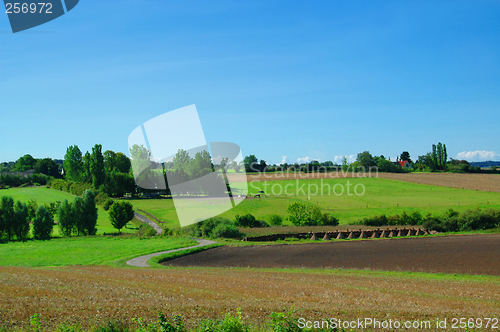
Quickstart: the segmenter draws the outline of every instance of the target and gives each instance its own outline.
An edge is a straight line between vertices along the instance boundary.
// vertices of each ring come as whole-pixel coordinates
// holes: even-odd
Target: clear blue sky
[[[0,161],[13,161],[28,153],[36,157],[63,158],[67,146],[76,144],[85,152],[98,142],[107,150],[126,152],[128,134],[140,124],[165,112],[196,103],[207,141],[229,141],[240,145],[244,155],[252,154],[269,162],[280,163],[285,155],[289,163],[308,157],[326,161],[368,150],[373,154],[394,158],[406,149],[413,158],[431,151],[431,145],[440,141],[447,144],[450,157],[466,156],[469,160],[500,159],[500,1],[236,1],[82,0],[71,12],[51,22],[24,32],[12,34],[6,13],[0,11]]]

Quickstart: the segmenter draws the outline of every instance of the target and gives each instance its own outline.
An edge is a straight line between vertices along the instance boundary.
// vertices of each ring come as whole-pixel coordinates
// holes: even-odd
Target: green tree
[[[430,155],[430,161],[428,161],[428,165],[431,170],[444,170],[446,169],[447,157],[448,159],[447,153],[446,144],[442,144],[440,141],[437,145],[433,144],[432,147],[432,152]]]
[[[82,176],[81,180],[86,183],[92,183],[92,176],[91,169],[90,164],[91,166],[91,156],[89,152],[87,151],[82,159],[83,176]]]
[[[46,158],[42,159],[38,159],[34,167],[35,171],[35,173],[39,173],[58,178],[60,174],[59,171],[59,167],[55,161],[53,159],[49,158]]]
[[[75,216],[73,210],[73,205],[66,200],[64,200],[60,205],[57,213],[58,215],[58,223],[61,233],[66,236],[69,236],[76,231],[76,223]]]
[[[343,171],[347,171],[349,166],[348,161],[346,157],[347,156],[343,156],[342,161],[342,169]]]
[[[80,182],[82,178],[83,165],[82,160],[82,154],[78,146],[74,145],[67,148],[67,150],[64,159],[64,166],[66,180],[67,179],[77,182]]]
[[[33,222],[33,232],[35,239],[43,240],[50,239],[53,229],[53,220],[49,211],[48,212],[42,204],[37,210],[35,218]]]
[[[116,153],[110,150],[106,150],[103,155],[104,161],[105,170],[106,174],[116,171],[117,166],[116,163]]]
[[[37,162],[35,158],[28,154],[27,154],[17,160],[15,165],[13,166],[12,170],[16,172],[21,172],[30,170],[35,168],[36,162]]]
[[[24,203],[17,201],[14,208],[15,218],[15,222],[13,231],[16,236],[17,240],[25,241],[28,237],[30,229],[30,224],[28,206]]]
[[[27,202],[28,212],[28,217],[30,221],[34,220],[35,216],[36,216],[36,212],[38,208],[38,205],[36,200],[30,200]]]
[[[82,205],[82,217],[81,215],[84,232],[84,234],[89,235],[95,235],[97,231],[96,227],[98,216],[98,210],[96,206],[95,195],[91,190],[85,190],[83,194]]]
[[[117,229],[121,232],[121,230],[128,222],[134,218],[134,213],[132,204],[128,202],[124,202],[116,201],[110,208],[108,212],[109,214],[109,218],[113,227]]]
[[[86,221],[84,215],[83,203],[83,199],[80,197],[75,197],[75,198],[72,204],[72,208],[74,217],[74,221],[77,235],[86,235],[85,222]]]
[[[116,153],[116,158],[115,163],[116,163],[115,167],[118,172],[125,173],[129,173],[131,168],[131,162],[129,158],[124,154],[120,152]]]
[[[14,201],[12,197],[3,196],[1,199],[0,210],[0,235],[5,234],[7,235],[9,242],[14,234],[15,215],[14,208]]]
[[[410,161],[408,162],[412,163],[412,161],[410,157],[410,155],[408,151],[404,151],[400,156],[399,160],[402,161]]]
[[[183,150],[184,149],[179,149],[176,155],[173,159],[172,161],[174,164],[174,168],[177,170],[183,170],[185,173],[188,168],[191,159],[187,151]]]
[[[102,145],[96,144],[92,149],[92,153],[90,159],[90,169],[92,176],[92,181],[94,189],[98,190],[101,185],[105,183],[105,174],[104,159],[102,153]]]
[[[244,164],[246,172],[254,172],[259,170],[258,160],[256,156],[254,155],[249,155],[244,158]]]
[[[370,153],[369,151],[365,151],[361,153],[358,153],[356,161],[360,164],[358,165],[362,167],[368,168],[372,166],[377,166],[373,157]]]

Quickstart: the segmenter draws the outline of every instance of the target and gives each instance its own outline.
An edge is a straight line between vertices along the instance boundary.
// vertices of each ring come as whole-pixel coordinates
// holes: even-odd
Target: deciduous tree
[[[83,165],[82,162],[82,154],[78,146],[74,145],[67,148],[64,160],[64,168],[65,174],[65,178],[76,182],[80,182],[82,178]]]
[[[53,230],[53,220],[49,211],[48,212],[42,204],[37,210],[35,218],[33,224],[33,231],[35,239],[43,240],[50,239],[51,234]]]
[[[134,218],[134,213],[132,204],[128,202],[124,202],[116,201],[110,208],[108,212],[109,214],[109,218],[114,228],[118,229],[121,233],[121,230],[128,222]]]

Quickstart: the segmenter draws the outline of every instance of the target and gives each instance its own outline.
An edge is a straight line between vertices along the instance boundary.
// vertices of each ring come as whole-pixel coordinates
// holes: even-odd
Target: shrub
[[[283,222],[283,218],[279,215],[275,214],[273,214],[269,216],[269,224],[273,226],[281,226]]]
[[[243,235],[230,220],[220,217],[214,217],[195,224],[191,226],[191,234],[196,237],[206,237],[215,238],[220,237],[241,238]]]
[[[297,226],[307,226],[330,225],[334,226],[338,225],[338,219],[332,215],[326,213],[322,215],[321,210],[318,206],[304,203],[293,203],[288,206],[287,211],[288,214],[287,219]]]
[[[298,318],[294,317],[295,311],[293,307],[292,308],[283,312],[273,312],[271,315],[271,321],[270,326],[273,332],[298,332],[303,330],[297,324]]]
[[[140,237],[151,237],[156,235],[156,231],[153,227],[148,224],[144,223],[142,223],[139,227],[139,228],[136,234]]]
[[[241,227],[253,228],[260,227],[269,227],[269,225],[264,221],[258,220],[253,216],[254,215],[249,214],[242,216],[236,215],[235,218],[235,225]]]
[[[240,239],[244,236],[243,235],[234,224],[230,223],[218,223],[213,229],[210,235],[211,238],[227,238]]]
[[[339,219],[332,215],[333,214],[324,213],[323,215],[322,213],[321,219],[318,223],[318,226],[335,226],[339,225]]]

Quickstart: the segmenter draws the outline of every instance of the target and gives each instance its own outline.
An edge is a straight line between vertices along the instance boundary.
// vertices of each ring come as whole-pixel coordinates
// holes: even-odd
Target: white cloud
[[[313,158],[306,156],[308,157],[299,158],[297,159],[297,163],[301,164],[302,163],[308,163],[314,160],[319,161],[319,159],[317,158]]]
[[[336,164],[341,165],[344,157],[343,155],[337,155],[339,156],[334,156],[333,163]],[[350,156],[345,156],[348,162],[348,163],[352,163],[352,162],[356,161],[357,155],[348,155]]]
[[[287,156],[283,156],[282,159],[281,163],[280,164],[282,165],[286,163],[288,163],[288,157]]]
[[[456,159],[462,160],[473,161],[483,161],[499,159],[500,158],[500,154],[497,153],[493,151],[482,151],[476,150],[478,151],[470,151],[466,152],[466,151],[458,153]]]

